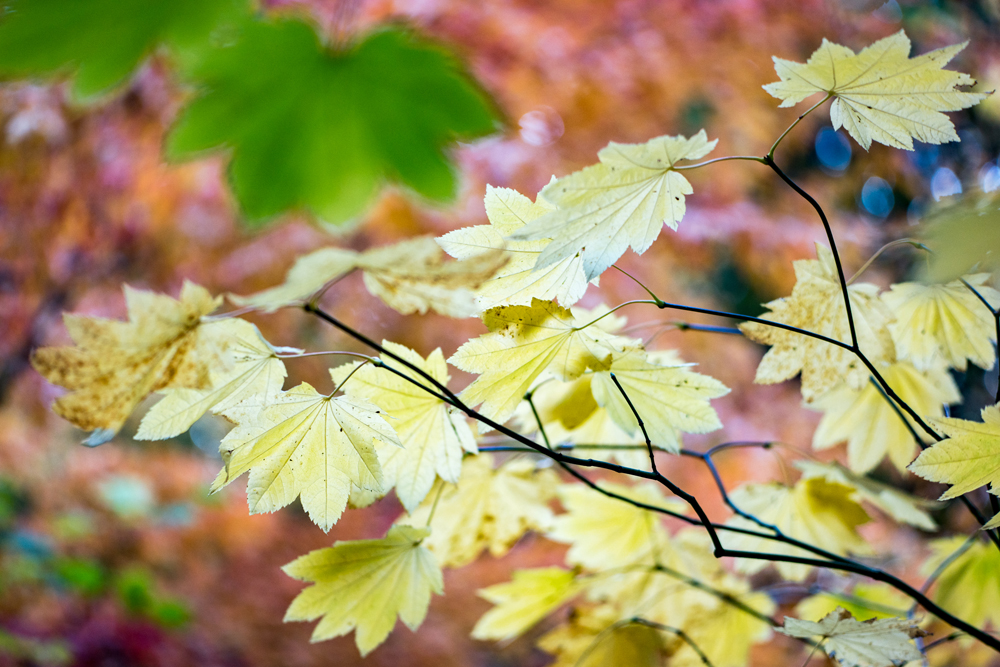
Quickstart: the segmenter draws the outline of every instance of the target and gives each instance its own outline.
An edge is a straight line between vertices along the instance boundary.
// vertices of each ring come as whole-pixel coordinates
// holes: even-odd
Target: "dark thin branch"
[[[815,199],[800,187],[779,168],[773,160],[772,155],[764,157],[764,163],[768,166],[790,187],[813,207],[822,221],[838,273],[838,277],[841,285],[852,343],[851,347],[852,351],[858,351],[858,339],[852,309],[850,303],[848,285],[832,228],[823,209]]]
[[[675,635],[689,646],[699,657],[702,663],[707,667],[713,667],[712,663],[707,656],[693,640],[690,636],[681,629],[647,620],[639,617],[635,617],[626,622],[629,623],[643,625],[663,632],[667,632]]]
[[[528,402],[531,410],[536,421],[539,432],[546,446],[551,450],[552,446],[545,430],[543,422],[533,400],[533,392],[529,391],[524,396],[524,400]]]
[[[780,554],[726,549],[720,542],[716,525],[711,522],[696,498],[679,487],[661,474],[639,470],[607,462],[573,457],[549,449],[483,415],[462,402],[452,391],[421,369],[391,353],[367,337],[311,304],[306,304],[305,309],[363,343],[411,369],[441,391],[431,393],[474,419],[519,443],[554,460],[572,475],[599,491],[604,491],[571,468],[573,465],[603,469],[618,473],[659,482],[689,505],[698,516],[698,520],[658,508],[648,506],[643,508],[675,516],[689,523],[702,525],[712,541],[716,558],[732,557],[775,562],[786,562],[855,573],[890,585],[917,602],[930,613],[959,630],[967,633],[1000,653],[1000,640],[944,610],[925,595],[900,579],[882,570],[851,561],[825,560]],[[791,539],[728,527],[733,532],[739,532],[785,543],[819,555],[827,556],[823,549]],[[397,372],[404,379],[426,389],[421,383],[405,374]],[[637,507],[642,505],[628,499],[618,498]],[[383,366],[395,372],[391,367]]]
[[[659,475],[657,468],[654,453],[654,448],[642,420],[628,395],[619,381],[615,374],[611,371],[610,377],[626,401],[637,421],[644,438],[648,453],[652,472]]]

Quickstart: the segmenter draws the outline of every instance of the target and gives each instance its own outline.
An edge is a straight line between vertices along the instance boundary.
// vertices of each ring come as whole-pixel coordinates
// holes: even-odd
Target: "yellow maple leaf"
[[[356,268],[359,254],[353,250],[334,247],[327,247],[299,257],[288,271],[282,284],[248,296],[226,295],[236,305],[255,308],[265,312],[271,312],[288,305],[300,305],[306,302],[327,284],[351,272]]]
[[[839,607],[843,607],[859,620],[866,620],[872,618],[887,618],[906,615],[907,611],[912,604],[911,600],[895,589],[881,583],[856,583],[849,596],[829,591],[823,591],[801,600],[795,607],[795,614],[805,620],[818,621]]]
[[[438,242],[451,257],[462,260],[505,249],[510,255],[510,260],[491,278],[482,284],[477,291],[478,307],[484,310],[502,305],[529,305],[532,299],[557,300],[564,307],[569,307],[578,301],[587,289],[588,282],[583,273],[581,258],[577,255],[565,258],[540,270],[535,269],[536,260],[551,240],[516,241],[505,238],[551,210],[543,201],[535,202],[513,190],[488,186],[484,202],[490,224],[458,229],[438,238]]]
[[[938,504],[933,502],[911,496],[894,487],[855,473],[837,463],[824,463],[803,460],[793,463],[802,473],[805,478],[819,477],[831,482],[851,487],[856,493],[858,500],[870,503],[897,521],[931,532],[937,529],[936,523],[925,510]]]
[[[444,262],[445,254],[432,237],[417,237],[387,246],[373,248],[361,253],[341,248],[325,248],[299,258],[289,271],[283,284],[246,297],[229,295],[230,300],[239,305],[270,312],[286,306],[304,304],[327,285],[356,269],[363,271],[363,279],[367,289],[390,307],[403,314],[426,313],[429,309],[453,317],[469,317],[477,312],[474,290],[490,278],[507,260],[507,254],[501,250],[486,252],[461,261]]]
[[[951,121],[943,112],[965,109],[985,99],[988,94],[959,91],[955,87],[972,85],[976,82],[967,74],[942,69],[967,43],[942,48],[910,59],[911,43],[902,31],[876,42],[856,54],[851,49],[825,40],[804,64],[773,57],[775,68],[781,80],[764,86],[765,91],[782,100],[781,107],[792,106],[817,93],[824,93],[835,98],[830,112],[834,129],[844,127],[859,144],[867,150],[872,141],[907,150],[913,150],[913,138],[933,145],[960,140]]]
[[[479,596],[496,605],[480,618],[472,632],[472,638],[483,640],[506,640],[515,638],[580,592],[582,588],[572,571],[556,567],[516,570],[510,582],[495,585],[478,591]]]
[[[755,381],[762,384],[780,383],[802,372],[802,393],[807,402],[845,380],[852,387],[858,389],[868,382],[869,372],[853,352],[807,336],[758,323],[746,322],[739,327],[753,341],[773,346],[764,356],[757,370]],[[817,242],[817,260],[795,260],[794,267],[797,281],[790,296],[764,304],[772,311],[761,318],[779,322],[850,344],[851,340],[849,326],[840,283],[832,252]],[[869,283],[854,283],[848,289],[857,335],[861,349],[874,364],[883,365],[896,359],[891,335],[887,327],[892,318],[891,312],[877,297],[879,288]]]
[[[315,523],[327,532],[345,510],[353,485],[364,491],[381,492],[384,484],[381,466],[376,454],[377,442],[400,445],[397,436],[376,407],[361,399],[344,396],[333,397],[320,394],[310,385],[304,383],[275,397],[269,406],[248,421],[240,423],[219,443],[225,465],[210,489],[215,492],[246,472],[250,472],[247,491],[250,514],[276,511],[300,497],[303,507]]]
[[[694,610],[685,623],[685,632],[709,659],[714,667],[744,667],[748,664],[749,652],[754,644],[765,642],[771,639],[772,632],[770,624],[733,605],[716,598],[712,606]],[[713,588],[732,599],[766,616],[774,613],[776,605],[766,593],[751,591],[746,581],[729,575],[712,583]],[[673,667],[702,667],[705,663],[689,644],[678,641],[668,663]]]
[[[568,512],[557,516],[547,537],[556,541],[571,544],[566,557],[568,563],[599,571],[643,563],[654,565],[656,547],[666,541],[666,533],[656,514],[602,494],[581,484],[565,484],[558,487],[557,496]],[[687,506],[680,502],[666,500],[657,485],[650,483],[627,486],[605,483],[602,488],[638,502],[683,512]]]
[[[918,283],[895,284],[880,297],[893,311],[896,320],[889,324],[900,359],[910,360],[920,370],[928,370],[941,360],[962,371],[966,369],[966,358],[984,370],[992,368],[995,358],[996,326],[991,312],[970,289],[959,280],[943,285],[925,285]],[[994,307],[1000,306],[1000,293],[985,284],[991,275],[983,273],[964,277]]]
[[[784,627],[777,630],[789,636],[804,639],[820,637],[825,651],[844,667],[892,667],[914,660],[920,660],[923,656],[913,643],[911,638],[926,636],[912,621],[904,618],[873,618],[866,621],[856,621],[849,611],[839,607],[818,622],[814,622],[785,617]]]
[[[464,452],[476,453],[477,449],[473,433],[464,415],[444,402],[388,370],[363,365],[342,388],[346,395],[363,399],[379,407],[396,432],[402,447],[380,442],[375,446],[384,476],[384,492],[394,487],[402,505],[411,512],[424,500],[437,477],[451,483],[458,482]],[[443,384],[447,384],[449,377],[446,363],[439,348],[425,359],[409,348],[389,341],[382,342],[384,348],[424,371]],[[384,364],[418,380],[423,380],[407,367],[386,355],[382,360]],[[340,384],[358,365],[347,364],[331,371],[335,383]]]
[[[857,532],[856,527],[868,521],[868,515],[854,498],[856,492],[851,487],[815,477],[800,479],[792,488],[775,483],[743,485],[730,493],[731,500],[742,510],[769,524],[776,526],[786,535],[839,555],[869,552],[868,544]],[[810,557],[808,553],[792,546],[749,535],[725,533],[722,541],[731,549]],[[774,564],[783,577],[790,580],[801,581],[809,574],[810,566],[796,563],[778,562]],[[770,565],[766,560],[738,559],[737,570],[749,574],[755,573]],[[735,516],[727,521],[728,525],[760,531],[760,526],[740,516]]]
[[[561,380],[570,380],[580,376],[589,368],[608,367],[613,354],[620,350],[614,343],[614,337],[595,325],[582,330],[572,312],[549,301],[533,299],[531,306],[502,306],[483,312],[482,319],[489,332],[462,345],[448,361],[463,371],[480,374],[461,394],[462,399],[471,405],[482,404],[481,413],[499,423],[508,419],[536,379],[547,370]]]
[[[392,526],[384,539],[335,542],[333,547],[313,551],[284,566],[283,570],[290,576],[313,584],[296,596],[286,613],[284,621],[309,621],[322,617],[312,634],[312,642],[320,641],[343,635],[356,629],[355,642],[363,657],[384,641],[395,624],[397,616],[413,631],[424,621],[432,593],[443,594],[442,573],[433,556],[421,543],[430,531],[406,526]]]
[[[813,436],[813,448],[819,450],[830,448],[846,440],[849,466],[853,472],[864,473],[874,469],[886,455],[899,470],[904,471],[918,451],[918,445],[911,432],[890,402],[872,382],[859,389],[853,389],[845,383],[837,386],[805,405],[824,414]],[[961,402],[961,396],[950,375],[941,369],[922,373],[908,362],[896,362],[879,371],[882,376],[899,397],[923,417],[940,417],[944,415],[943,405]],[[930,436],[918,430],[925,442],[930,442]],[[913,420],[907,414],[906,419],[915,427]]]
[[[538,258],[536,268],[541,269],[577,255],[581,258],[586,279],[593,280],[614,263],[630,246],[638,254],[645,252],[659,235],[664,223],[675,230],[685,211],[685,197],[693,191],[687,179],[673,167],[682,160],[697,160],[712,151],[718,141],[708,141],[705,131],[701,130],[691,138],[680,136],[660,136],[641,144],[623,144],[612,142],[598,153],[599,163],[552,182],[542,190],[539,196],[557,208],[539,217],[511,235],[514,240],[552,239]]]
[[[400,523],[423,526],[431,519],[433,533],[426,543],[444,567],[459,567],[473,562],[485,548],[495,557],[503,556],[528,529],[543,532],[550,529],[554,515],[548,504],[555,494],[559,479],[551,470],[537,469],[530,461],[518,460],[509,461],[494,470],[492,455],[481,454],[465,458],[457,485],[438,482],[439,488],[431,491],[424,503],[408,516],[401,518]]]
[[[219,339],[224,350],[227,363],[224,368],[214,369],[210,372],[210,386],[204,389],[172,388],[160,390],[164,397],[149,410],[142,420],[135,436],[136,440],[154,440],[170,438],[185,432],[209,409],[216,414],[224,413],[247,399],[254,403],[253,409],[261,409],[267,405],[266,401],[281,390],[286,374],[284,365],[277,355],[278,350],[268,343],[253,324],[239,319],[231,318],[203,325],[204,332]]]
[[[81,429],[93,432],[85,443],[96,446],[114,436],[138,404],[152,392],[170,387],[205,388],[210,385],[210,371],[219,360],[218,340],[206,332],[202,318],[217,308],[221,301],[200,286],[185,281],[179,300],[161,294],[124,287],[129,318],[127,322],[67,314],[63,320],[75,346],[42,348],[32,353],[31,362],[35,369],[49,381],[71,390],[52,404],[54,411]]]
[[[598,405],[606,409],[615,423],[629,434],[634,436],[641,431],[631,408],[611,377],[613,373],[642,419],[653,444],[675,453],[681,449],[680,431],[691,433],[706,433],[723,427],[709,400],[729,394],[729,389],[716,379],[689,370],[690,363],[667,366],[653,363],[643,349],[631,348],[623,355],[614,357],[608,370],[595,372],[592,387],[594,398]]]
[[[976,626],[981,627],[991,624],[994,629],[1000,627],[1000,607],[995,603],[1000,597],[1000,554],[991,542],[977,540],[965,548],[940,575],[932,597],[943,608]],[[932,553],[922,568],[922,575],[928,576],[937,570],[942,563],[962,548],[967,538],[962,535],[930,542]]]
[[[989,483],[991,493],[996,494],[1000,491],[997,486],[1000,481],[1000,405],[984,407],[981,412],[983,423],[954,418],[929,419],[930,423],[949,437],[925,450],[908,468],[911,472],[927,480],[953,485],[940,496],[942,500],[955,498]],[[999,513],[990,523],[991,528],[1000,518]]]
[[[659,667],[663,661],[663,639],[658,630],[647,625],[620,621],[616,610],[608,604],[573,610],[568,621],[543,635],[537,643],[538,647],[557,658],[551,667],[606,667],[610,665],[627,665],[631,667]]]

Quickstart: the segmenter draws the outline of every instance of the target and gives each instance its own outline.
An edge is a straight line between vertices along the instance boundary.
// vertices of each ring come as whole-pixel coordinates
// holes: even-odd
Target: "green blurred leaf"
[[[157,601],[149,612],[149,616],[154,622],[163,627],[170,628],[177,628],[186,624],[191,619],[191,613],[186,605],[181,601],[174,599],[164,599]]]
[[[146,571],[136,568],[131,568],[119,573],[116,583],[117,592],[123,607],[130,613],[136,615],[146,615],[153,606],[154,600],[153,588],[154,584],[151,577]]]
[[[105,580],[105,572],[99,563],[91,560],[75,558],[62,558],[55,561],[53,568],[55,573],[67,587],[85,596],[96,596],[104,590]]]
[[[183,58],[206,47],[213,32],[227,21],[248,15],[246,0],[14,0],[3,3],[4,18],[0,26],[0,76],[7,78],[24,78],[70,72],[74,74],[73,94],[79,99],[86,100],[106,92],[125,82],[140,62],[159,46],[164,45]]]
[[[929,281],[943,283],[953,280],[973,269],[980,271],[1000,271],[1000,192],[986,193],[973,192],[945,203],[931,212],[925,219],[921,237],[933,251],[926,277]]]
[[[207,55],[192,73],[205,84],[204,92],[183,111],[166,144],[169,156],[183,159],[207,150],[224,147],[232,150],[230,169],[232,186],[247,215],[258,220],[291,209],[306,208],[328,222],[342,222],[360,214],[371,201],[383,180],[399,181],[434,201],[448,199],[455,190],[455,175],[443,149],[455,139],[480,137],[496,129],[492,104],[447,52],[397,27],[372,33],[345,51],[334,51],[322,44],[312,26],[297,20],[246,23],[241,34],[230,44]]]

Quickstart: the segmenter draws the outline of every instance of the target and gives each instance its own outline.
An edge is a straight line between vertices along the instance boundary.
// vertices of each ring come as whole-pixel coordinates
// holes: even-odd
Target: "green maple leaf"
[[[224,26],[248,15],[246,0],[13,0],[2,4],[4,18],[0,26],[0,78],[21,78],[52,75],[68,72],[74,74],[73,95],[80,100],[91,99],[124,83],[143,59],[159,47],[166,46],[174,55],[184,59],[210,41],[211,36]]]
[[[231,44],[207,54],[192,71],[205,85],[201,95],[186,108],[168,139],[167,152],[176,159],[219,147],[231,148],[230,174],[232,186],[247,215],[260,219],[294,208],[308,209],[327,222],[340,222],[358,215],[374,196],[383,180],[399,181],[431,200],[448,199],[455,189],[455,174],[443,149],[455,139],[482,136],[495,130],[494,112],[488,100],[445,51],[399,28],[377,31],[339,52],[322,43],[311,25],[295,20],[249,23]]]

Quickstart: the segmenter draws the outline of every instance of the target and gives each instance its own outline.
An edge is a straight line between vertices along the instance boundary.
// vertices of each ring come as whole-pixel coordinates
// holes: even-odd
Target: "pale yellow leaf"
[[[802,395],[808,402],[845,379],[851,388],[859,389],[868,381],[869,372],[853,352],[811,337],[758,323],[746,322],[739,327],[751,340],[771,346],[758,367],[755,381],[762,384],[773,384],[790,379],[802,372]],[[761,318],[778,322],[850,344],[851,338],[843,296],[833,255],[827,247],[816,243],[817,260],[798,260],[794,264],[797,281],[790,296],[764,304],[771,310]],[[854,283],[849,288],[849,295],[860,348],[877,367],[895,361],[895,352],[891,335],[887,327],[892,318],[891,312],[877,297],[879,288],[869,283]]]
[[[230,318],[202,325],[203,334],[217,338],[223,351],[226,363],[224,368],[213,369],[210,375],[210,386],[204,389],[170,388],[162,390],[163,398],[150,409],[144,417],[135,436],[139,440],[153,440],[170,438],[185,432],[209,409],[216,414],[224,413],[245,399],[254,399],[256,409],[265,407],[267,399],[275,395],[281,390],[286,374],[284,365],[277,355],[277,350],[265,341],[253,324],[236,318]]]
[[[479,619],[472,632],[472,638],[483,640],[505,640],[515,638],[581,591],[581,587],[572,571],[556,567],[520,570],[514,571],[512,581],[482,589],[478,592],[481,597],[496,605]]]
[[[645,625],[620,621],[614,608],[607,605],[578,609],[574,609],[568,621],[543,635],[538,642],[538,647],[557,657],[551,667],[610,667],[618,665],[626,665],[630,667],[661,667],[663,660],[663,639],[658,630]]]
[[[567,563],[597,571],[625,567],[638,564],[654,564],[656,547],[666,541],[666,533],[656,513],[636,507],[624,501],[606,496],[581,484],[563,484],[558,489],[558,498],[568,512],[557,516],[547,536],[555,541],[572,545],[566,555]],[[604,482],[602,488],[643,504],[683,512],[688,506],[678,501],[665,499],[658,485],[645,483],[630,487]]]
[[[995,628],[1000,627],[1000,607],[996,604],[1000,596],[1000,553],[989,540],[977,540],[965,547],[966,537],[956,536],[930,542],[932,554],[922,567],[921,574],[926,577],[937,571],[940,565],[965,546],[964,552],[957,556],[940,574],[932,598],[945,609],[977,627],[985,627],[988,623]]]
[[[923,656],[913,643],[912,638],[927,635],[911,621],[904,618],[873,618],[866,621],[856,621],[849,611],[839,607],[818,622],[814,622],[785,617],[784,627],[777,631],[795,638],[821,638],[824,650],[844,667],[890,667],[913,660],[920,660]]]
[[[860,620],[867,620],[873,618],[889,618],[895,616],[905,616],[913,601],[895,589],[883,583],[861,583],[855,584],[849,595],[827,591],[823,591],[805,598],[796,605],[795,610],[796,615],[805,620],[818,621],[839,607],[843,607]]]
[[[940,498],[947,499],[955,498],[987,484],[991,485],[991,492],[997,493],[1000,480],[1000,406],[986,406],[981,413],[983,422],[976,422],[955,418],[939,418],[929,420],[932,425],[949,437],[923,451],[909,467],[910,472],[929,480],[952,485]]]
[[[606,410],[617,425],[633,436],[641,432],[636,416],[611,376],[613,372],[642,420],[653,445],[675,452],[680,451],[681,443],[679,431],[690,433],[705,433],[721,428],[722,424],[708,400],[729,394],[729,389],[716,379],[689,370],[690,365],[682,364],[666,366],[651,362],[644,350],[633,348],[623,355],[614,357],[608,370],[595,372],[592,387],[595,402]]]
[[[273,512],[301,497],[303,507],[315,523],[326,532],[338,520],[345,508],[354,486],[366,491],[381,492],[384,481],[375,448],[379,442],[400,445],[397,436],[376,407],[361,399],[344,396],[334,398],[320,394],[308,384],[304,383],[279,395],[253,420],[239,424],[219,444],[226,466],[212,486],[213,492],[249,471],[247,494],[250,513]]]
[[[64,320],[69,334],[76,346],[40,348],[33,353],[31,361],[36,370],[50,382],[67,388],[71,392],[54,401],[53,410],[82,430],[93,431],[86,444],[97,445],[113,437],[138,404],[152,392],[172,387],[202,389],[209,387],[211,370],[221,363],[218,340],[206,333],[202,318],[217,308],[221,302],[200,286],[185,281],[179,300],[161,294],[124,287],[129,318],[127,322],[66,314]]]
[[[438,238],[438,242],[446,252],[457,259],[464,260],[497,250],[506,250],[510,255],[510,261],[477,290],[478,307],[483,310],[502,305],[529,305],[532,299],[556,300],[564,307],[570,307],[583,296],[588,284],[582,269],[582,261],[578,255],[565,258],[540,270],[535,270],[536,260],[551,240],[516,241],[505,238],[552,209],[541,201],[535,203],[514,190],[488,186],[484,202],[490,224],[458,229]]]
[[[546,370],[561,380],[575,379],[588,369],[608,367],[613,354],[618,351],[613,337],[597,326],[580,329],[581,324],[570,311],[551,302],[533,299],[531,306],[501,306],[485,312],[481,317],[489,332],[462,345],[448,361],[462,370],[480,375],[460,395],[470,405],[482,404],[481,413],[499,423],[508,419],[536,379]]]
[[[800,479],[792,488],[775,483],[743,485],[730,493],[730,498],[737,507],[767,523],[776,526],[786,535],[842,556],[851,553],[864,554],[870,551],[868,544],[858,533],[856,527],[868,521],[868,515],[854,498],[854,488],[815,477]],[[723,543],[731,549],[808,557],[811,555],[793,546],[749,535],[733,533],[723,533]],[[778,562],[774,564],[783,578],[800,582],[809,574],[810,566],[796,563]],[[738,570],[748,574],[756,573],[769,565],[768,560],[738,559],[736,565]],[[753,530],[762,529],[756,523],[739,516],[733,516],[726,524]]]
[[[691,184],[674,167],[679,161],[700,159],[713,150],[717,142],[708,140],[705,131],[701,130],[691,138],[680,136],[660,136],[641,144],[621,144],[612,142],[598,153],[599,163],[552,182],[539,195],[557,208],[539,217],[511,235],[514,240],[552,239],[539,256],[536,266],[541,269],[576,256],[581,257],[586,280],[592,280],[609,268],[630,246],[638,254],[644,253],[658,236],[664,224],[675,230],[685,211],[685,196],[692,193]]]
[[[422,544],[429,531],[405,526],[392,526],[384,539],[335,542],[333,547],[313,551],[283,567],[289,576],[314,584],[304,590],[294,599],[285,616],[285,621],[309,621],[322,617],[312,634],[312,641],[320,641],[343,635],[356,629],[355,642],[363,657],[384,641],[395,625],[397,616],[413,631],[424,621],[432,593],[443,594],[442,573],[433,556]]]
[[[905,33],[900,31],[869,46],[856,54],[848,48],[825,40],[805,64],[774,58],[775,68],[781,80],[763,87],[771,95],[782,100],[782,107],[792,106],[817,93],[826,93],[835,98],[830,112],[834,129],[844,127],[859,144],[867,150],[872,141],[907,150],[913,150],[913,138],[933,145],[959,140],[951,120],[942,112],[966,109],[985,99],[987,94],[958,91],[955,87],[972,85],[976,82],[967,74],[942,69],[967,43],[943,48],[909,59],[911,44]]]
[[[559,478],[550,470],[537,468],[527,460],[512,460],[494,469],[492,455],[482,454],[468,457],[463,461],[462,472],[457,485],[438,483],[421,506],[410,515],[400,519],[400,523],[419,526],[426,526],[432,510],[437,504],[431,522],[433,533],[426,543],[443,567],[459,567],[474,561],[485,548],[495,557],[503,556],[527,530],[543,532],[551,529],[553,513],[548,504],[555,494]]]
[[[891,308],[896,319],[889,326],[894,338],[899,358],[909,360],[919,369],[926,370],[933,368],[938,360],[943,360],[953,367],[965,371],[967,358],[982,369],[991,369],[995,360],[996,324],[991,312],[967,286],[957,280],[944,285],[925,285],[918,283],[893,284],[881,297]],[[1000,293],[985,284],[990,274],[977,274],[964,277],[994,308],[1000,306]]]
[[[890,485],[881,483],[859,474],[854,473],[837,463],[821,463],[813,461],[801,460],[794,463],[795,467],[802,471],[804,478],[820,477],[830,482],[852,487],[857,495],[857,499],[870,503],[897,521],[931,532],[937,529],[936,524],[926,510],[938,504],[911,496]]]
[[[380,408],[384,417],[397,433],[402,447],[380,442],[376,447],[385,482],[384,491],[395,488],[400,501],[408,511],[412,511],[424,500],[437,478],[454,483],[458,481],[464,452],[477,452],[473,433],[463,413],[390,371],[364,364],[341,388],[348,396],[364,399]],[[409,348],[389,341],[382,342],[384,348],[424,371],[446,386],[449,379],[447,366],[439,348],[425,359]],[[382,363],[426,385],[426,380],[407,367],[384,354]],[[335,383],[339,384],[357,365],[350,364],[331,371]]]
[[[714,667],[746,667],[751,647],[755,644],[766,642],[772,638],[772,630],[769,623],[731,604],[717,600],[714,606],[694,611],[690,616],[685,626],[686,633],[709,659]],[[719,581],[712,582],[713,588],[765,616],[770,616],[776,609],[776,605],[766,593],[750,591],[747,583],[730,575]],[[669,661],[670,667],[704,667],[704,662],[688,643],[678,641]]]
[[[452,317],[469,317],[479,312],[475,302],[475,291],[507,263],[509,255],[501,249],[488,251],[459,261],[444,262],[446,255],[432,237],[418,237],[387,246],[370,250],[358,256],[358,267],[364,271],[363,278],[367,289],[391,308],[403,314],[424,313],[430,310]]]
[[[356,251],[329,246],[298,258],[286,275],[285,280],[282,284],[248,296],[228,295],[229,300],[237,305],[255,308],[265,312],[272,312],[287,305],[299,305],[308,302],[310,298],[327,284],[351,272],[356,268],[359,256]]]
[[[270,312],[285,306],[304,304],[326,286],[356,269],[362,270],[366,288],[392,308],[404,314],[418,313],[423,314],[430,310],[454,317],[467,317],[476,313],[475,290],[492,276],[507,260],[507,254],[501,250],[489,251],[463,261],[445,262],[445,254],[432,237],[417,237],[386,246],[373,248],[361,253],[341,248],[325,248],[299,258],[288,273],[283,284],[247,297],[229,296],[234,303]]]
[[[818,450],[829,448],[847,440],[848,466],[855,472],[866,473],[873,469],[887,456],[899,470],[904,471],[917,454],[918,445],[912,434],[889,400],[872,381],[859,390],[842,383],[805,405],[824,414],[813,436],[813,447]],[[961,395],[947,371],[937,369],[921,372],[908,362],[896,362],[880,370],[880,374],[901,399],[923,417],[940,417],[944,415],[944,405],[961,402]],[[924,442],[930,442],[930,437],[907,415],[906,419],[921,436]]]

